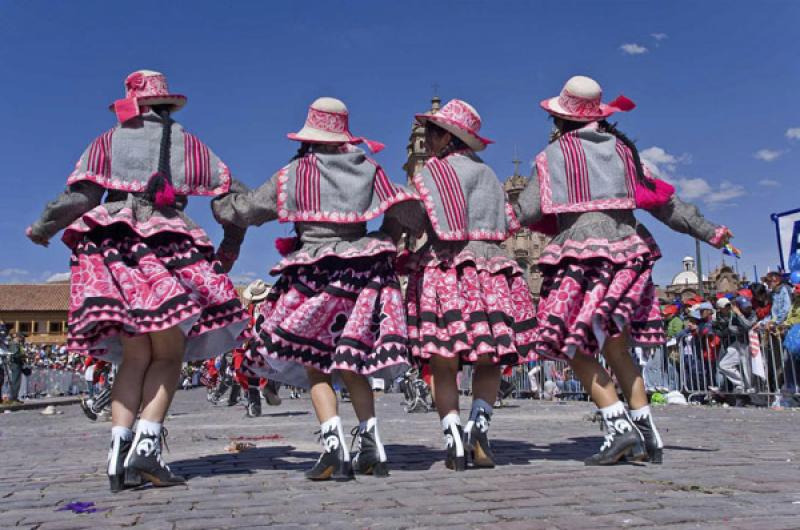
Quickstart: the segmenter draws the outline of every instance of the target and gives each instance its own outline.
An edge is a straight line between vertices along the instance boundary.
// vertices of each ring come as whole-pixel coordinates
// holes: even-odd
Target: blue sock
[[[484,400],[480,399],[473,399],[472,406],[469,418],[470,421],[475,421],[478,415],[480,409],[483,409],[490,417],[493,412],[493,407],[488,403]]]

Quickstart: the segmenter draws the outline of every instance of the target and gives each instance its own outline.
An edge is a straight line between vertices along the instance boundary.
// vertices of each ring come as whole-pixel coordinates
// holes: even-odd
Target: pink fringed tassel
[[[292,237],[290,238],[276,238],[275,242],[275,246],[281,256],[286,256],[295,250],[297,245],[297,238]]]
[[[646,184],[640,182],[636,182],[635,195],[636,206],[641,209],[650,210],[667,204],[675,192],[675,188],[670,184],[660,179],[647,179],[653,185],[653,189],[649,188]]]
[[[164,183],[160,190],[156,192],[154,199],[156,206],[161,207],[167,207],[174,206],[175,202],[175,191],[172,185],[169,181],[165,179]]]

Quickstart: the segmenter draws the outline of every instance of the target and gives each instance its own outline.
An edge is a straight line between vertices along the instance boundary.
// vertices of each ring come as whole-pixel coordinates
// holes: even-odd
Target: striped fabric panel
[[[210,157],[208,147],[204,144],[194,135],[184,132],[185,166],[185,182],[192,188],[209,188],[211,185],[211,178]]]
[[[466,211],[466,201],[458,179],[457,175],[453,169],[447,162],[432,157],[429,167],[435,183],[438,189],[450,230],[466,230],[467,226]]]
[[[394,186],[393,185],[384,171],[379,165],[375,177],[375,190],[381,202],[385,201],[390,198],[395,194]]]
[[[624,167],[625,167],[628,192],[627,194],[628,198],[635,198],[635,186],[637,179],[637,175],[634,161],[629,148],[621,141],[617,138],[616,143],[616,150],[623,162]]]
[[[561,136],[559,139],[560,146],[564,156],[568,190],[568,199],[569,203],[578,203],[590,201],[591,199],[588,170],[585,154],[579,138],[572,134],[567,133]]]
[[[111,129],[94,140],[90,147],[87,162],[87,173],[109,177],[111,177],[111,139],[115,129]]]
[[[321,211],[320,182],[320,172],[317,166],[317,159],[313,153],[299,159],[296,171],[295,195],[298,211],[302,212],[307,211],[317,212]]]

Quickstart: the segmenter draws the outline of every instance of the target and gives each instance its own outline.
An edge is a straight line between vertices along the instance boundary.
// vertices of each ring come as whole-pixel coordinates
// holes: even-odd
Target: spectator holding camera
[[[714,323],[714,332],[722,341],[722,347],[723,355],[718,366],[719,377],[718,382],[721,386],[726,378],[733,385],[735,393],[742,393],[752,390],[752,367],[750,357],[748,332],[757,324],[757,317],[749,300],[740,296],[735,299],[733,303],[727,298],[720,298],[717,302],[717,317]],[[720,387],[711,387],[711,391],[718,391]]]

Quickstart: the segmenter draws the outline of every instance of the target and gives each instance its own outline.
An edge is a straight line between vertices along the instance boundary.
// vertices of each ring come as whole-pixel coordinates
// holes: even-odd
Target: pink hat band
[[[571,114],[578,116],[592,117],[601,114],[601,97],[591,98],[585,98],[572,95],[565,89],[559,95],[558,101],[561,106]]]
[[[163,74],[149,75],[145,75],[140,72],[134,72],[127,77],[125,82],[126,92],[126,98],[133,98],[165,96],[170,96],[166,79]]]
[[[142,114],[143,110],[142,105],[151,105],[164,104],[171,105],[174,111],[180,108],[186,103],[186,97],[182,95],[169,93],[166,77],[162,73],[145,70],[141,70],[132,73],[125,80],[125,98],[115,101],[111,108],[116,114],[120,122],[123,123]]]
[[[289,133],[288,138],[298,141],[308,141],[320,143],[348,143],[355,144],[364,143],[374,154],[385,148],[383,143],[352,135],[349,129],[349,113],[323,110],[312,105],[309,109],[303,130],[297,133]],[[326,140],[321,137],[315,137],[313,131],[327,133]]]
[[[460,127],[476,135],[480,131],[482,123],[480,117],[476,114],[460,100],[455,99],[447,103],[437,114],[437,118],[443,118]]]

